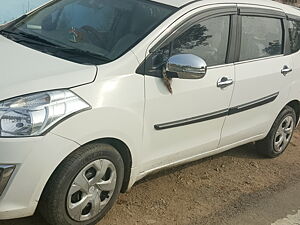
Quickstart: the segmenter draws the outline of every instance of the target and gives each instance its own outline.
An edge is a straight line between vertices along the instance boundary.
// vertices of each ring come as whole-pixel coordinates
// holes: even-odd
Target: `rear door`
[[[269,130],[278,114],[286,103],[288,97],[290,78],[292,74],[292,64],[291,57],[285,53],[289,51],[287,41],[288,32],[285,26],[287,22],[285,13],[280,10],[271,9],[264,7],[259,7],[251,5],[239,5],[239,24],[240,32],[238,33],[240,42],[240,48],[236,55],[235,72],[235,87],[229,110],[229,114],[224,125],[220,147],[244,141],[263,138]]]
[[[291,55],[293,63],[293,76],[290,77],[292,84],[290,95],[291,100],[299,99],[300,97],[300,62],[300,15],[300,11],[295,15],[288,15],[289,19],[288,21],[289,25],[289,27]]]

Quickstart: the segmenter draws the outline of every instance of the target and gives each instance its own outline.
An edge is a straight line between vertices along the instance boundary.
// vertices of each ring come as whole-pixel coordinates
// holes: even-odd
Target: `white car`
[[[279,156],[287,147],[300,118],[300,13],[298,9],[271,1],[257,0],[205,0],[201,1],[181,0],[63,0],[51,2],[0,28],[0,70],[0,219],[18,218],[32,215],[37,208],[51,225],[91,225],[99,221],[110,209],[120,193],[129,190],[134,183],[148,174],[164,168],[204,158],[250,142],[256,142],[259,151],[269,157]]]

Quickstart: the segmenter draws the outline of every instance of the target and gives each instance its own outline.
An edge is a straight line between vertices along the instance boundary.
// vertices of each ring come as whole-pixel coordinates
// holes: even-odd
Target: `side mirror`
[[[190,54],[178,54],[180,55],[175,55],[169,58],[166,65],[166,71],[167,73],[176,74],[179,79],[199,79],[203,78],[206,74],[207,70],[207,65],[205,61],[201,58],[197,56]],[[175,77],[171,75],[170,77]]]

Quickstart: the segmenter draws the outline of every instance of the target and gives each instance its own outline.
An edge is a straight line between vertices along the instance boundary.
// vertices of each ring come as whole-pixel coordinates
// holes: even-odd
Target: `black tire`
[[[289,144],[291,140],[291,138],[295,129],[296,123],[297,123],[296,118],[296,114],[293,108],[286,106],[280,113],[278,117],[276,119],[269,133],[266,138],[256,143],[256,147],[259,153],[265,156],[270,158],[274,158],[279,156],[285,151]],[[293,127],[292,132],[286,146],[284,147],[279,151],[276,150],[275,146],[275,142],[276,134],[278,130],[282,123],[287,117],[289,117],[293,119]]]
[[[100,221],[107,213],[111,208],[119,196],[124,176],[124,164],[121,156],[115,148],[107,144],[93,143],[80,148],[70,155],[62,162],[52,175],[45,188],[41,197],[38,210],[44,219],[51,225],[93,225]],[[67,209],[67,200],[68,192],[76,176],[88,165],[98,159],[109,160],[115,167],[117,176],[115,188],[108,203],[97,216],[86,221],[77,221],[71,218]]]

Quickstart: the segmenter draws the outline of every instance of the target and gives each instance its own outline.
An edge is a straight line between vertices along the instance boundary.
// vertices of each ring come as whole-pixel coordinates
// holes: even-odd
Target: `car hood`
[[[71,62],[37,51],[14,42],[0,35],[0,94],[0,101],[6,99],[13,97],[36,92],[57,89],[61,89],[68,88],[93,82],[97,74],[97,67],[90,65],[83,65]]]

